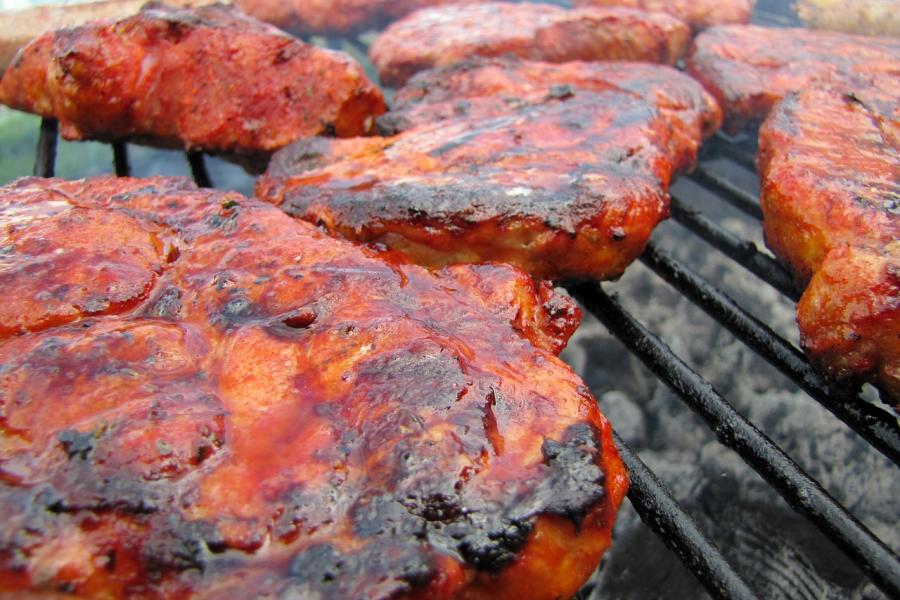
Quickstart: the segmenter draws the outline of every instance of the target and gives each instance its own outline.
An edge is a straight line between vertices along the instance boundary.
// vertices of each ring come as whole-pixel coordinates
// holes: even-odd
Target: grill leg
[[[58,127],[58,120],[44,117],[41,122],[39,138],[36,153],[36,157],[33,172],[34,176],[45,177],[54,177],[57,145]]]
[[[115,174],[119,177],[128,177],[131,173],[128,157],[127,147],[124,142],[116,142],[112,143]]]
[[[191,151],[186,153],[187,158],[194,180],[199,187],[208,188],[213,187],[211,180],[207,171],[202,152]]]

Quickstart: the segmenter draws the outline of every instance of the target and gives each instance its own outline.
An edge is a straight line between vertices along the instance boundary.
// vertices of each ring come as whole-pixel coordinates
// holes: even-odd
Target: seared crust
[[[648,11],[663,12],[675,16],[689,24],[695,31],[715,25],[736,23],[740,24],[749,23],[755,0],[574,0],[573,4],[577,7],[624,7]]]
[[[767,244],[791,266],[801,282],[811,281],[797,309],[803,345],[812,358],[837,379],[872,379],[882,386],[890,402],[900,403],[900,293],[900,109],[896,103],[900,93],[900,78],[884,76],[850,85],[841,84],[808,90],[789,97],[775,108],[760,131],[759,169],[762,182],[762,203]]]
[[[557,64],[522,60],[513,57],[491,58],[478,57],[447,67],[426,70],[417,74],[395,94],[391,111],[378,118],[378,128],[382,133],[391,134],[430,123],[460,117],[482,117],[499,116],[524,105],[544,102],[550,97],[563,98],[579,90],[594,91],[612,90],[629,94],[646,101],[655,107],[670,121],[672,132],[670,148],[677,172],[688,171],[694,166],[701,141],[712,135],[721,126],[722,114],[714,98],[693,79],[668,66],[646,63],[609,61],[603,62],[572,62]]]
[[[715,96],[725,112],[725,127],[734,133],[747,125],[763,120],[776,103],[791,92],[803,90],[818,83],[846,79],[850,81],[861,75],[883,73],[900,74],[900,40],[867,37],[840,33],[784,28],[770,28],[746,25],[714,26],[697,36],[687,58],[688,72],[704,84]]]
[[[606,9],[592,8],[569,10],[550,5],[529,3],[515,4],[498,2],[492,3],[441,7],[420,10],[389,26],[370,47],[370,56],[384,84],[398,87],[420,70],[453,64],[475,56],[515,55],[526,59],[558,63],[579,60],[629,60],[673,64],[684,52],[690,39],[690,28],[678,19],[662,13],[648,13],[626,9]]]
[[[80,181],[26,179],[0,189],[0,272],[4,289],[27,290],[8,299],[0,341],[0,592],[69,592],[86,597],[178,597],[245,598],[251,595],[392,598],[520,598],[524,581],[532,598],[570,597],[590,574],[606,546],[627,482],[607,424],[583,383],[555,355],[577,318],[572,304],[545,287],[539,294],[525,275],[505,266],[458,267],[434,273],[328,237],[269,206],[234,194],[200,191],[181,179],[100,179]],[[136,241],[101,245],[90,255],[60,236],[76,220],[97,241],[119,225]],[[71,299],[70,291],[108,309],[102,314],[79,303],[65,324],[34,318],[44,303],[51,310]],[[45,286],[36,295],[19,285],[37,272]],[[85,277],[83,268],[111,277]]]
[[[307,136],[332,133],[342,137],[370,133],[376,116],[385,110],[382,94],[366,77],[361,67],[345,55],[309,46],[231,8],[218,5],[189,10],[149,4],[137,15],[114,22],[101,21],[45,34],[26,47],[0,81],[0,102],[12,107],[61,120],[61,134],[67,139],[129,140],[216,153],[263,156],[291,142]]]
[[[578,92],[574,96],[520,108],[500,117],[449,120],[413,129],[392,138],[345,140],[316,139],[294,144],[275,155],[266,174],[257,181],[257,196],[275,204],[292,215],[318,224],[349,239],[384,243],[429,266],[471,262],[496,261],[514,264],[538,278],[617,278],[642,251],[655,225],[668,214],[668,187],[673,165],[669,152],[670,124],[645,102],[620,92]]]
[[[483,2],[487,0],[235,0],[235,5],[248,14],[298,35],[334,35],[341,36],[379,28],[420,8],[450,4],[462,4]]]

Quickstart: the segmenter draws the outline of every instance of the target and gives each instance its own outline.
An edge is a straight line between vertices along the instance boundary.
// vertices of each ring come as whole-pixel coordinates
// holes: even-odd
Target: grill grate
[[[721,443],[735,451],[797,510],[840,547],[888,596],[900,598],[900,559],[809,476],[780,448],[741,415],[716,390],[598,284],[583,283],[567,287],[575,297],[715,431]],[[895,464],[900,464],[900,430],[897,419],[888,411],[859,399],[857,391],[834,387],[815,372],[798,349],[701,276],[651,243],[640,260],[655,274],[710,315],[743,342]],[[631,479],[628,498],[642,520],[681,560],[714,598],[751,599],[759,597],[673,496],[670,490],[616,433],[616,442]],[[673,193],[671,209],[675,221],[794,302],[802,292],[782,265],[759,250],[753,242],[741,239]],[[689,179],[719,199],[758,221],[762,216],[757,196],[701,162]],[[755,148],[740,137],[735,138],[719,133],[702,147],[705,159],[725,159],[752,171],[755,167]],[[42,120],[33,174],[50,177],[54,172],[58,124],[54,119]],[[204,188],[213,186],[201,152],[189,152],[185,154],[195,181]],[[125,144],[114,144],[113,157],[116,175],[127,175],[131,171]],[[327,44],[365,57],[367,50],[354,39],[340,41],[326,40]],[[757,20],[772,25],[792,24],[776,14],[764,14],[757,8]]]
[[[878,538],[848,512],[782,450],[737,411],[710,384],[673,353],[670,348],[596,284],[582,283],[567,286],[571,293],[717,433],[720,442],[735,451],[798,511],[803,513],[879,586],[892,597],[900,597],[900,559]],[[854,391],[834,387],[813,370],[801,352],[705,279],[651,243],[640,261],[752,348],[895,464],[900,464],[900,427],[896,418],[887,411],[861,400]],[[616,441],[632,481],[628,498],[643,521],[671,548],[714,598],[751,599],[757,597],[745,580],[738,574],[661,481],[617,434]],[[755,244],[735,236],[673,194],[672,211],[675,220],[794,301],[800,293],[787,271],[772,258],[760,252]],[[690,179],[751,216],[760,215],[758,202],[746,191],[701,165]],[[53,176],[56,149],[57,127],[55,119],[42,120],[34,171],[36,175]],[[196,182],[203,187],[212,186],[201,152],[188,152],[187,158]],[[125,144],[112,147],[116,173],[122,176],[130,172]],[[713,151],[722,150],[722,137],[713,144]],[[736,150],[739,164],[742,151]]]

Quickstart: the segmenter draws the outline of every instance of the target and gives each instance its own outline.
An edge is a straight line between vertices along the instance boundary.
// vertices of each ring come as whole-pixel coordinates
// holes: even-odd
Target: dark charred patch
[[[554,99],[561,100],[571,98],[575,96],[575,89],[570,84],[559,84],[551,86],[547,96],[549,99]]]
[[[597,463],[601,452],[599,437],[591,425],[582,423],[568,427],[562,442],[547,439],[541,447],[545,463],[550,469],[549,477],[543,481],[536,491],[536,499],[545,511],[569,518],[577,525],[592,506],[596,506],[605,496],[604,473]]]
[[[58,439],[69,459],[79,458],[83,460],[87,460],[94,447],[94,435],[91,433],[84,433],[73,430],[65,430],[58,435]]]
[[[167,572],[193,570],[203,571],[211,548],[220,548],[224,545],[218,532],[214,526],[204,522],[187,521],[172,513],[152,517],[150,521],[146,540],[141,549],[141,557],[151,579],[157,579]]]
[[[260,308],[247,298],[245,290],[237,288],[232,290],[224,304],[212,307],[209,313],[209,320],[212,325],[227,329],[240,325],[259,316],[261,312]]]
[[[290,582],[289,591],[301,597],[312,596],[340,598],[353,598],[367,596],[373,584],[377,584],[384,597],[393,597],[403,595],[428,582],[436,573],[431,557],[421,544],[379,540],[368,544],[358,551],[345,553],[328,544],[317,544],[306,549],[296,556],[289,569]]]
[[[172,286],[165,288],[154,303],[149,308],[148,312],[150,316],[157,318],[172,320],[180,318],[183,308],[181,300],[182,294],[181,290]]]
[[[378,356],[361,364],[357,376],[358,385],[363,386],[364,392],[370,400],[370,405],[389,404],[410,407],[430,407],[436,410],[446,410],[456,403],[460,390],[465,388],[467,383],[457,355],[433,343],[422,343],[416,347]],[[421,382],[430,382],[427,388]]]
[[[213,214],[208,217],[205,222],[206,226],[212,230],[218,230],[227,234],[233,233],[237,228],[240,211],[240,206],[236,204],[227,208],[221,207],[219,212]]]
[[[600,449],[597,433],[590,425],[580,424],[569,427],[561,441],[546,440],[543,446],[544,467],[533,481],[531,488],[511,498],[487,498],[475,487],[457,484],[457,474],[449,472],[441,463],[439,448],[429,448],[424,440],[403,442],[394,449],[395,462],[389,487],[392,492],[366,498],[357,503],[352,512],[355,533],[363,538],[417,540],[426,540],[433,545],[459,557],[477,569],[495,572],[505,567],[521,551],[533,528],[535,518],[542,514],[555,514],[570,519],[578,526],[586,512],[601,502],[605,493],[603,472],[597,465]]]

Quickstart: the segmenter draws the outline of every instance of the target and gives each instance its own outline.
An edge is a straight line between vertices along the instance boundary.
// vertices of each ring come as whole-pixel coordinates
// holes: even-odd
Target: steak
[[[370,47],[370,56],[384,84],[395,87],[404,84],[414,73],[427,68],[445,66],[477,56],[514,55],[526,59],[558,63],[580,60],[630,60],[673,64],[683,53],[690,39],[690,28],[681,21],[664,13],[647,13],[626,9],[608,9],[590,8],[571,10],[549,5],[528,3],[516,4],[498,2],[481,4],[455,5],[420,10],[389,26]]]
[[[882,397],[896,406],[900,403],[900,106],[900,77],[878,76],[866,81],[812,88],[788,97],[774,109],[760,131],[759,167],[766,239],[773,251],[790,265],[800,281],[809,284],[797,308],[802,345],[813,361],[838,381],[872,380],[882,389]]]
[[[62,137],[72,140],[133,141],[174,148],[197,149],[219,154],[231,154],[264,161],[272,151],[303,137],[322,134],[354,136],[372,132],[375,117],[385,110],[382,94],[366,77],[362,68],[346,55],[312,47],[228,7],[216,5],[190,10],[149,3],[139,14],[117,21],[101,21],[45,34],[25,47],[0,81],[0,101],[10,107],[60,119]]]
[[[802,90],[818,83],[842,79],[853,81],[855,77],[881,73],[900,75],[900,40],[868,37],[841,33],[784,28],[769,28],[746,25],[730,25],[710,28],[697,36],[687,59],[688,72],[703,83],[717,98],[725,113],[725,127],[734,133],[747,125],[763,120],[776,103],[789,93]]]
[[[360,241],[386,244],[420,263],[434,267],[457,263],[496,261],[514,264],[538,278],[617,278],[642,251],[656,224],[668,215],[668,187],[675,163],[669,152],[671,132],[669,122],[651,105],[627,92],[585,92],[522,107],[497,117],[457,118],[411,129],[391,138],[343,140],[317,138],[293,144],[274,155],[266,174],[257,181],[257,196],[275,204],[293,216],[315,223],[335,234]]]
[[[734,23],[749,23],[755,0],[574,0],[575,7],[624,7],[643,10],[668,13],[686,22],[695,30],[700,30],[714,25]]]
[[[555,356],[579,321],[573,302],[506,265],[460,266],[431,273],[391,255],[335,240],[265,204],[231,193],[200,191],[184,179],[98,179],[75,181],[24,179],[0,189],[0,283],[10,294],[0,316],[0,516],[0,590],[11,594],[64,592],[84,597],[317,597],[418,598],[571,597],[596,567],[628,483],[607,423],[583,382]]]
[[[476,58],[450,66],[420,72],[395,93],[391,111],[378,118],[378,126],[381,133],[391,134],[429,123],[463,116],[470,117],[501,116],[514,108],[572,94],[579,90],[590,91],[612,90],[632,95],[656,107],[670,122],[672,132],[670,149],[675,159],[675,171],[687,171],[693,167],[701,143],[719,128],[723,116],[715,100],[693,79],[668,66],[646,63],[608,61],[604,62],[573,62],[558,64],[526,61],[512,57],[497,58]]]

